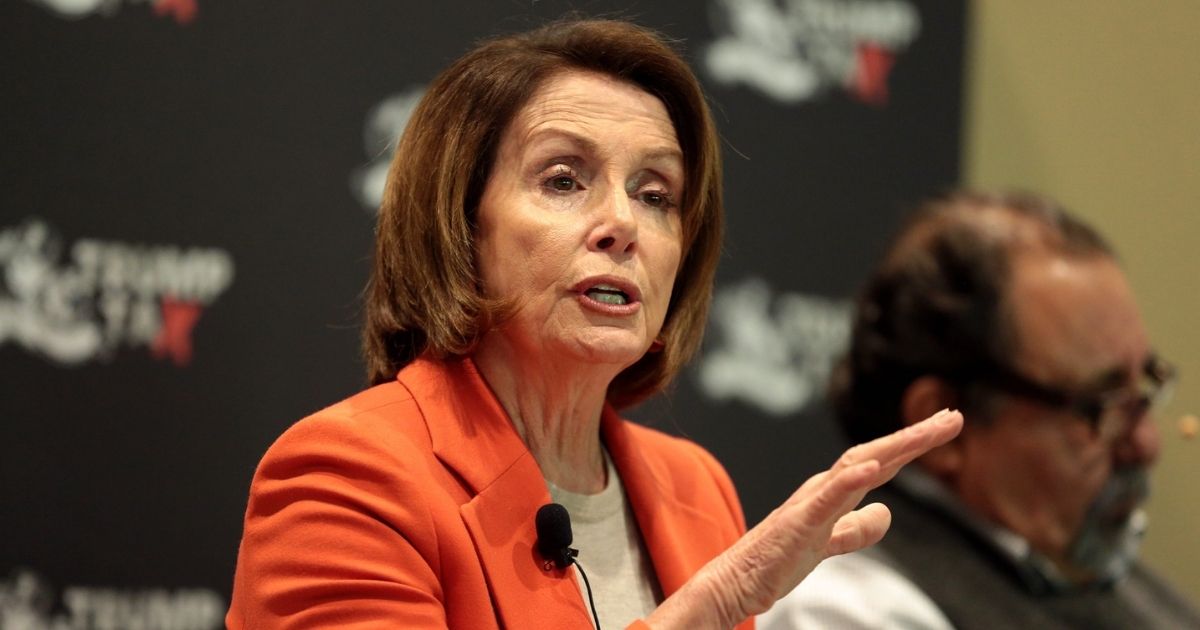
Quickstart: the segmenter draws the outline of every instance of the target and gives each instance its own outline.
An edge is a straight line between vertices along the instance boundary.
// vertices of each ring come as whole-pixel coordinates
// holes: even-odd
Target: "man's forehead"
[[[1017,337],[1016,362],[1030,375],[1048,382],[1068,382],[1080,386],[1100,385],[1097,381],[1114,380],[1113,372],[1126,376],[1138,368],[1149,352],[1149,344],[1134,298],[1123,273],[1114,260],[1106,256],[1073,256],[1044,252],[1020,253],[1014,258],[1008,304]]]

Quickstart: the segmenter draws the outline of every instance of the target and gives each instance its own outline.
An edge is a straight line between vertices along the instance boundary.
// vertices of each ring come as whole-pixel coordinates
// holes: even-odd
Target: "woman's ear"
[[[943,409],[958,407],[958,396],[954,388],[941,378],[934,376],[922,376],[912,382],[905,391],[902,397],[900,408],[905,426],[909,426],[926,418]],[[927,472],[944,479],[955,476],[961,466],[962,458],[962,443],[960,437],[927,452],[916,461]]]

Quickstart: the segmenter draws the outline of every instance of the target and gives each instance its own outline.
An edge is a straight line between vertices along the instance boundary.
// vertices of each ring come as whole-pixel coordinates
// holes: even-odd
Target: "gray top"
[[[623,628],[634,621],[645,617],[656,608],[662,597],[648,554],[644,547],[638,527],[612,460],[604,451],[607,473],[606,487],[598,494],[590,495],[567,492],[548,482],[552,499],[566,508],[570,515],[573,537],[572,547],[579,550],[578,561],[589,579],[601,626],[608,629]],[[586,607],[587,596],[583,581],[576,570],[577,578]]]

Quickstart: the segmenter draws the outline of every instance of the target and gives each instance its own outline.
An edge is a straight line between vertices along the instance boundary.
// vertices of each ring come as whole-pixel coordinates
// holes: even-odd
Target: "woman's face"
[[[682,151],[663,103],[631,84],[591,72],[567,71],[548,80],[532,97],[504,132],[479,206],[477,244],[481,277],[487,295],[516,301],[515,315],[487,335],[501,335],[513,349],[530,358],[562,357],[584,362],[628,366],[642,356],[658,334],[665,316],[681,255],[682,230],[679,205],[685,181]]]

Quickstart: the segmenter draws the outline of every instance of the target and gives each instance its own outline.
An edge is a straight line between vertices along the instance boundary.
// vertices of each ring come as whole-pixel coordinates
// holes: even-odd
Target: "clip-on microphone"
[[[578,550],[570,548],[573,538],[569,514],[563,505],[551,502],[539,508],[536,517],[537,547],[540,554],[546,559],[542,568],[547,571],[553,566],[563,569],[572,564],[578,568],[586,588],[591,609],[597,630],[601,630],[588,578],[581,565],[577,563]]]

